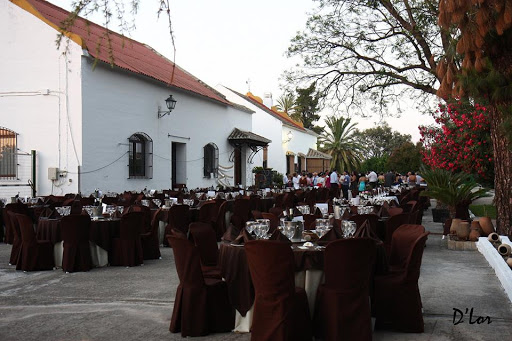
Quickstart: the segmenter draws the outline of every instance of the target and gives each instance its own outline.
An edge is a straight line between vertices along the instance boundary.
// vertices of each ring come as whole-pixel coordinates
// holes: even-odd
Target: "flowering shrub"
[[[487,182],[492,182],[494,177],[493,153],[490,132],[490,120],[486,107],[477,103],[473,105],[460,102],[440,105],[438,111],[432,115],[438,125],[428,126],[420,126],[421,141],[424,147],[423,158],[424,163],[434,168],[446,169],[455,172],[464,172],[475,175]]]

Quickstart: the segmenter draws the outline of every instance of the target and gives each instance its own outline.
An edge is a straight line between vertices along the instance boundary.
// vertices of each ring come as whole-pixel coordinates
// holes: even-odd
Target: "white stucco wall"
[[[77,178],[74,174],[55,182],[48,180],[48,167],[56,167],[76,171],[78,162],[81,158],[81,131],[79,123],[81,114],[80,63],[81,48],[72,42],[67,55],[62,55],[63,49],[57,49],[55,43],[57,32],[51,27],[24,10],[8,1],[0,1],[0,44],[2,52],[0,56],[0,125],[18,133],[17,145],[20,152],[37,151],[37,165],[36,174],[38,195],[61,194],[77,191]]]
[[[228,168],[229,175],[233,175],[232,163],[228,160],[233,149],[226,139],[234,127],[251,131],[251,114],[226,105],[207,100],[203,97],[176,89],[170,89],[165,85],[123,70],[113,69],[100,63],[93,71],[91,58],[86,56],[78,45],[71,41],[69,54],[65,57],[55,48],[56,31],[39,19],[8,1],[1,1],[0,6],[0,44],[2,51],[0,58],[0,125],[18,133],[18,147],[23,151],[36,150],[38,154],[37,183],[38,195],[75,193],[79,190],[88,196],[96,187],[106,191],[140,190],[144,188],[166,189],[171,187],[171,142],[184,143],[182,158],[178,166],[181,178],[189,188],[216,186],[216,179],[203,178],[203,145],[212,142],[219,147],[219,164]],[[135,132],[145,132],[153,141],[153,179],[128,179],[128,138]],[[165,109],[165,100],[171,92],[177,101],[176,109],[168,116],[157,119],[158,104]],[[48,167],[56,167],[66,172],[63,177],[53,183],[47,179]],[[252,176],[249,165],[243,164],[243,182],[250,183]]]
[[[87,192],[97,187],[105,191],[138,190],[145,188],[165,189],[171,187],[172,142],[182,143],[177,164],[177,183],[186,183],[189,188],[216,186],[216,179],[203,178],[203,146],[211,142],[215,143],[219,149],[219,164],[226,167],[232,166],[229,157],[233,149],[226,139],[234,127],[246,130],[251,130],[251,114],[226,105],[217,103],[176,89],[170,89],[160,83],[103,65],[98,66],[92,71],[90,59],[84,58],[83,69],[83,102],[84,120],[83,124],[84,136],[84,159],[83,174],[81,179],[82,191]],[[153,179],[128,179],[128,138],[136,132],[143,132],[153,140]],[[165,100],[171,93],[178,103],[172,113],[159,119],[156,114],[158,106],[165,107]],[[110,165],[100,170],[94,171],[106,165]]]
[[[298,154],[301,153],[307,155],[309,148],[316,149],[316,145],[317,139],[316,135],[313,133],[301,130],[285,125],[283,125],[282,130],[282,137],[283,141],[288,140],[287,135],[291,131],[293,136],[291,140],[283,145],[283,152],[286,153],[286,151],[291,151],[295,153],[295,162],[297,165]],[[303,170],[307,168],[307,164],[302,166]],[[285,167],[286,170],[286,164]]]

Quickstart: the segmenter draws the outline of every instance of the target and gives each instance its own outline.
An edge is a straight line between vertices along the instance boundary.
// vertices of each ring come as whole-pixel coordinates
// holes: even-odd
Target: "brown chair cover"
[[[141,239],[143,254],[143,260],[157,259],[161,259],[161,255],[159,245],[159,239],[158,235],[159,225],[159,215],[162,210],[160,207],[153,216],[151,224],[151,231],[141,234]]]
[[[226,214],[228,211],[228,203],[229,202],[225,201],[220,205],[218,212],[215,224],[214,225],[217,241],[221,240],[222,236],[226,231]]]
[[[339,240],[329,243],[326,248],[324,258],[324,269],[325,283],[319,286],[317,294],[314,322],[316,337],[326,340],[372,340],[372,334],[371,313],[369,297],[369,287],[371,274],[376,252],[374,240],[366,238],[353,238],[351,239]]]
[[[71,207],[70,214],[81,214],[82,212],[82,205],[80,199],[76,199],[72,201],[70,205]]]
[[[75,214],[71,214],[62,218],[60,223],[61,235],[63,242],[63,248],[62,269],[67,272],[82,271],[89,271],[92,267],[92,262],[89,243],[90,229],[90,217],[87,215]]]
[[[386,253],[389,255],[391,248],[391,246],[392,236],[398,227],[405,224],[409,224],[410,216],[410,215],[406,213],[402,213],[391,217],[386,221],[385,225],[386,231],[386,235],[384,241],[384,246],[386,250]]]
[[[16,214],[16,218],[20,229],[22,242],[19,257],[16,266],[16,270],[30,271],[53,270],[54,266],[53,245],[50,241],[38,241],[36,238],[33,226],[32,221],[28,216],[20,214]]]
[[[244,227],[246,222],[249,220],[250,212],[250,199],[236,199],[233,204],[233,215],[231,218],[231,223],[239,230]]]
[[[268,240],[254,240],[245,243],[247,260],[255,290],[254,312],[251,333],[251,340],[263,341],[268,340],[306,340],[311,341],[312,337],[311,323],[307,298],[303,289],[295,288],[294,279],[294,257],[289,244],[278,241]]]
[[[226,282],[211,278],[204,278],[201,271],[199,250],[188,240],[168,235],[168,241],[173,250],[176,268],[180,282],[177,289],[170,327],[172,333],[181,332],[182,337],[191,336],[203,336],[213,332],[230,332],[234,326],[235,311],[229,302]]]
[[[196,222],[190,224],[189,228],[192,239],[199,252],[202,266],[216,266],[218,262],[218,249],[215,232],[210,224],[202,222]]]
[[[268,213],[272,213],[273,214],[279,218],[283,216],[283,212],[285,209],[281,207],[274,207],[270,208]]]
[[[11,211],[5,210],[5,219],[6,229],[10,229],[13,236],[12,245],[9,262],[10,265],[16,265],[18,261],[21,249],[22,242],[20,229],[19,224],[16,218],[16,213]]]
[[[141,232],[145,222],[145,217],[144,212],[130,212],[121,216],[120,229],[120,238],[114,238],[112,241],[112,251],[109,255],[110,259],[110,264],[114,266],[134,266],[143,264],[143,253],[141,239]]]
[[[395,231],[398,235],[392,238],[391,247],[389,257],[389,266],[392,271],[397,271],[405,269],[407,259],[413,247],[415,242],[419,235],[425,233],[425,228],[420,225],[409,224],[405,224]]]
[[[389,327],[404,332],[420,333],[424,331],[424,323],[422,313],[422,303],[418,285],[422,256],[428,232],[422,232],[422,229],[418,227],[410,228],[414,225],[403,225],[397,229],[393,236],[393,245],[400,248],[407,246],[409,253],[404,264],[403,270],[399,271],[393,271],[385,275],[375,277],[374,285],[375,285],[374,303],[376,320],[376,328],[382,328]]]
[[[219,208],[215,201],[209,201],[204,203],[200,206],[199,213],[199,217],[198,221],[205,223],[211,224],[215,224],[217,217]]]
[[[4,212],[9,211],[15,213],[22,214],[26,215],[30,217],[31,215],[27,205],[24,204],[20,202],[15,202],[17,203],[11,203],[6,205],[4,209]],[[5,229],[6,227],[5,236],[5,243],[9,244],[13,244],[15,236],[14,226],[8,222],[6,221]],[[4,216],[6,215],[5,213]]]
[[[168,218],[168,224],[165,229],[165,235],[170,234],[171,229],[176,229],[181,231],[185,234],[188,234],[188,227],[190,223],[190,218],[189,211],[190,207],[187,205],[174,205],[169,209]],[[168,246],[167,238],[164,238],[163,244]]]
[[[258,210],[251,210],[251,214],[253,219],[263,219],[262,212]]]
[[[403,213],[403,209],[400,207],[391,207],[387,209],[389,216],[392,216]]]
[[[151,230],[151,226],[152,218],[151,210],[149,207],[142,205],[131,205],[128,209],[126,213],[135,212],[140,212],[144,213],[144,222],[142,228],[142,232],[145,233],[150,231]]]

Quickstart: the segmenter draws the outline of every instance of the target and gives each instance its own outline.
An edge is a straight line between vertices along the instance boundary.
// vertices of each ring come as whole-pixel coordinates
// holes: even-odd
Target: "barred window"
[[[147,134],[140,132],[130,135],[129,142],[129,178],[152,178],[153,172],[153,152],[152,139]]]
[[[204,151],[204,177],[210,178],[213,173],[213,177],[217,177],[218,171],[218,156],[219,158],[218,147],[213,143],[206,144],[203,149]]]
[[[6,128],[0,127],[0,178],[5,179],[16,179],[17,161],[16,155],[17,143],[17,134],[14,132]]]

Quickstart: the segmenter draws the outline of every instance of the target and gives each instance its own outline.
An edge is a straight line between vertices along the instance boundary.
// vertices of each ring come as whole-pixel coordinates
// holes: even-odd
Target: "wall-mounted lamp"
[[[166,115],[170,115],[171,112],[175,107],[177,101],[175,99],[174,100],[172,95],[169,95],[169,96],[165,101],[168,111],[163,111],[159,105],[158,108],[158,118],[161,118]]]
[[[293,133],[290,131],[289,131],[286,136],[287,136],[287,140],[284,140],[283,143],[288,143],[293,137]]]

